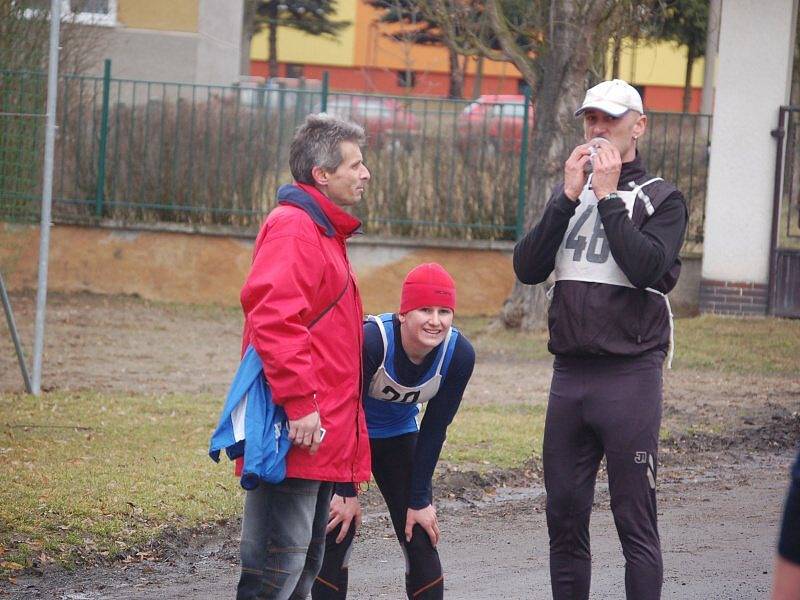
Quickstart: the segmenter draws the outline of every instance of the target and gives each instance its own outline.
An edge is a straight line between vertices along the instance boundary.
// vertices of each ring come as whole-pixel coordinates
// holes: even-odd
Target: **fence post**
[[[329,86],[329,72],[325,70],[322,74],[322,79],[321,102],[321,112],[327,112],[327,106]]]
[[[95,205],[95,216],[102,217],[104,201],[105,176],[106,168],[106,151],[108,135],[109,105],[111,70],[111,59],[105,59],[104,64],[102,107],[99,146],[98,169]]]
[[[524,91],[525,102],[524,107],[523,123],[521,145],[519,169],[516,227],[516,239],[520,239],[524,232],[526,189],[527,170],[529,138],[529,117],[531,106],[531,90],[530,86],[525,86]]]
[[[26,391],[29,395],[33,393],[33,389],[19,337],[9,297],[7,293],[2,274],[0,272],[0,297],[2,301],[6,316],[7,323],[16,352]]]

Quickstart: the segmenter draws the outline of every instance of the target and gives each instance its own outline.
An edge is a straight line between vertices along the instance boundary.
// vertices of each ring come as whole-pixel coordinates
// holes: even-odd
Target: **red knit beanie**
[[[411,270],[404,280],[401,294],[400,313],[404,314],[418,308],[428,306],[437,306],[449,308],[455,312],[456,298],[455,282],[443,267],[437,263],[424,263]]]

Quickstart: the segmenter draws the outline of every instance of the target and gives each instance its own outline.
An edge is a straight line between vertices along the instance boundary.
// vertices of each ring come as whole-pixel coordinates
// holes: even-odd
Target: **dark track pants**
[[[656,479],[658,437],[661,417],[663,352],[655,352],[632,358],[606,357],[580,358],[556,357],[545,424],[543,456],[545,485],[547,493],[546,513],[550,542],[550,568],[552,592],[555,600],[583,600],[589,597],[591,570],[589,526],[596,477],[602,457],[606,456],[612,512],[625,558],[625,589],[628,600],[656,600],[660,598],[663,570],[657,522],[655,483]]]
[[[439,600],[443,598],[443,576],[438,552],[432,545],[429,537],[422,527],[415,525],[410,543],[405,540],[405,522],[409,498],[414,452],[418,433],[414,432],[390,438],[370,438],[373,476],[386,502],[396,535],[406,559],[406,594],[410,600]],[[323,565],[312,588],[312,600],[341,600],[347,597],[348,568],[347,564],[355,529],[351,527],[347,537],[338,545],[335,540],[339,532],[338,528],[327,536]]]

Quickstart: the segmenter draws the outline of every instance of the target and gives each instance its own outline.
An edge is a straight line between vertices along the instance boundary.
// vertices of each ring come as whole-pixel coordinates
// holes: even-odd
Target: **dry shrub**
[[[489,144],[466,145],[453,138],[399,136],[394,143],[367,149],[366,160],[372,171],[373,178],[366,201],[358,207],[358,214],[366,223],[368,233],[399,236],[474,239],[513,239],[516,213],[518,154],[495,152]]]
[[[130,221],[176,221],[202,224],[251,225],[259,222],[272,206],[276,187],[290,180],[287,163],[288,145],[299,115],[289,109],[280,114],[268,107],[244,105],[233,89],[187,86],[164,88],[158,83],[140,91],[116,82],[112,85],[106,151],[106,171],[102,202],[97,202],[97,187],[102,88],[86,83],[84,77],[71,88],[67,83],[63,93],[66,107],[58,146],[59,166],[57,181],[59,196],[75,215],[93,210],[100,216]]]

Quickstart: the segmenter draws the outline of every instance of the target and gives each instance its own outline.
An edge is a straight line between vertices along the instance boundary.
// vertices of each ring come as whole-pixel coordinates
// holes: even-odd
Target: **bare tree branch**
[[[535,58],[523,50],[516,41],[500,5],[500,0],[488,0],[487,11],[496,36],[505,54],[517,68],[534,91],[536,83],[540,79],[534,65]]]

